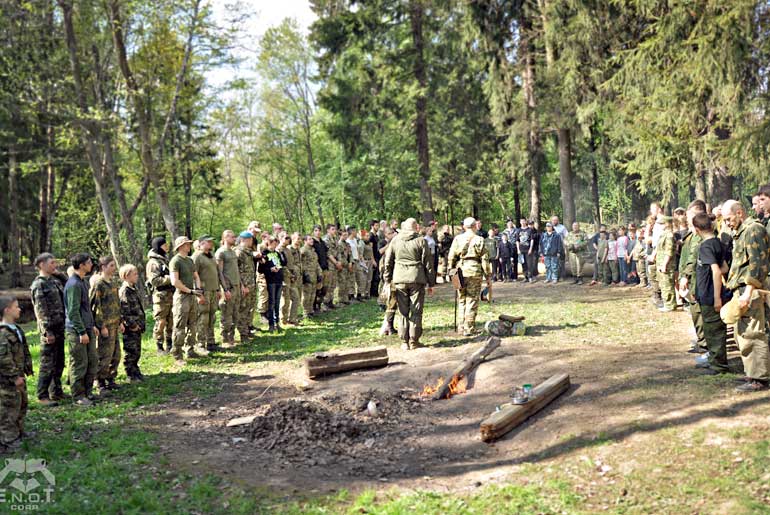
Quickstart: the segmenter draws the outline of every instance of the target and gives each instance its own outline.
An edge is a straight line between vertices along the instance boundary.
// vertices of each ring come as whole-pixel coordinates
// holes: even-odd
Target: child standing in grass
[[[645,227],[641,227],[637,230],[635,247],[634,245],[631,258],[636,262],[636,271],[638,278],[638,287],[645,288],[649,285],[647,274],[647,257],[645,239],[644,235],[645,231]]]
[[[599,267],[599,273],[598,277],[599,281],[602,285],[606,285],[610,284],[611,276],[611,272],[609,268],[608,257],[608,249],[609,251],[607,236],[607,232],[602,230],[599,234],[599,239],[597,242],[597,252],[596,261]]]
[[[33,374],[32,362],[27,342],[24,333],[16,324],[22,312],[16,299],[8,296],[0,297],[0,311],[2,318],[0,325],[0,450],[12,451],[19,448],[21,439],[24,433],[23,427],[28,405],[28,397],[25,376]]]
[[[619,274],[617,249],[618,245],[617,240],[617,233],[614,231],[610,231],[609,236],[607,257],[611,278],[611,284],[617,284]]]
[[[626,228],[622,226],[618,229],[617,248],[617,260],[619,271],[619,286],[625,286],[628,282],[628,251],[629,239],[626,235]]]
[[[141,342],[146,323],[144,310],[139,293],[136,289],[136,285],[138,278],[138,270],[134,265],[126,264],[119,269],[119,276],[123,282],[119,291],[121,313],[121,319],[125,329],[123,336],[124,367],[130,382],[143,382],[144,377],[139,368],[139,363],[141,355]]]

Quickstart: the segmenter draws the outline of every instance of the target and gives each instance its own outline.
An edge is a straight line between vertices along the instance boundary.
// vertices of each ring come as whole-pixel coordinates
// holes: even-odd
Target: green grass
[[[126,385],[110,399],[84,409],[68,404],[54,408],[41,408],[34,399],[35,376],[29,381],[30,405],[26,428],[37,432],[37,437],[26,441],[14,457],[43,458],[56,478],[55,503],[39,506],[46,513],[312,513],[430,514],[567,513],[680,513],[683,505],[690,511],[770,514],[770,458],[769,423],[745,427],[721,427],[718,422],[691,430],[666,426],[649,433],[652,442],[628,447],[611,433],[600,431],[592,436],[576,431],[559,439],[568,450],[556,458],[520,465],[499,483],[454,493],[405,490],[390,487],[353,494],[344,490],[328,496],[303,491],[295,498],[282,497],[280,493],[248,489],[231,479],[210,475],[192,475],[172,468],[159,449],[163,436],[144,429],[143,416],[157,412],[160,404],[179,397],[204,398],[217,394],[230,382],[256,367],[299,366],[298,359],[309,353],[336,348],[379,345],[380,312],[374,303],[357,304],[324,315],[299,328],[288,328],[280,335],[261,334],[253,344],[246,344],[191,362],[180,371],[169,356],[156,356],[149,328],[144,338],[141,368],[149,380],[139,385]],[[516,345],[591,348],[601,352],[617,349],[642,349],[650,331],[665,331],[671,322],[656,319],[628,325],[628,332],[616,331],[617,325],[638,309],[638,300],[624,299],[613,301],[543,298],[531,294],[482,307],[479,322],[501,313],[526,315],[528,332]],[[453,302],[432,300],[426,306],[424,342],[438,353],[466,341],[451,334]],[[729,388],[729,378],[698,377],[686,379],[696,405]],[[642,402],[651,395],[666,396],[684,383],[656,386],[638,377],[631,386],[628,403]],[[595,459],[599,456],[614,469],[606,476],[597,476]],[[39,340],[33,327],[26,326],[29,342]],[[753,408],[760,418],[770,413],[766,405]],[[601,326],[611,327],[612,339],[602,337]],[[39,346],[31,348],[37,371]],[[630,459],[636,464],[626,472],[619,472]],[[723,446],[708,444],[716,437],[723,438]],[[623,369],[608,372],[623,377]],[[126,383],[121,367],[119,382]]]

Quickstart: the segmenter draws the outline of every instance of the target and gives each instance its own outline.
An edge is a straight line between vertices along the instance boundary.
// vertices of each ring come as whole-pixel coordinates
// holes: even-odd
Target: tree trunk
[[[536,76],[534,43],[532,39],[535,37],[531,20],[526,8],[522,10],[520,21],[522,39],[520,49],[524,65],[523,74],[523,86],[527,127],[527,139],[528,169],[530,181],[530,218],[540,223],[541,207],[541,173],[544,159],[539,131],[536,108],[535,84]]]
[[[518,169],[514,169],[513,176],[513,185],[514,207],[514,213],[515,219],[514,221],[517,226],[522,215],[521,210],[520,187],[519,174]]]
[[[573,173],[571,165],[571,131],[568,129],[560,128],[558,131],[558,142],[560,177],[560,186],[563,214],[563,222],[565,226],[571,229],[573,223],[576,219],[574,194],[573,179]]]
[[[595,231],[598,231],[601,224],[601,215],[599,194],[598,177],[597,150],[595,129],[591,126],[589,138],[589,147],[591,154],[591,188],[592,210]]]
[[[55,191],[55,170],[53,166],[51,152],[53,128],[49,125],[46,129],[46,139],[47,143],[46,156],[46,163],[42,166],[40,174],[39,207],[39,231],[38,252],[42,253],[50,251],[49,221],[53,200],[53,191]]]
[[[9,168],[8,179],[8,198],[9,226],[8,239],[10,258],[10,287],[15,288],[21,286],[21,266],[20,237],[18,223],[18,197],[17,186],[18,182],[17,151],[13,145],[8,148],[8,164]]]
[[[421,0],[411,0],[410,5],[411,31],[415,52],[413,68],[414,77],[420,89],[416,99],[416,110],[415,133],[419,164],[420,186],[420,197],[422,212],[422,220],[425,225],[434,219],[432,195],[430,183],[429,141],[428,134],[428,112],[426,92],[427,84],[424,56],[423,22],[424,14],[424,7]]]
[[[734,178],[728,174],[726,168],[718,166],[708,171],[708,179],[707,184],[708,198],[714,205],[723,203],[725,201],[732,198],[733,194],[733,188]],[[742,201],[742,199],[736,199]]]
[[[705,173],[700,164],[697,164],[698,170],[695,179],[695,198],[707,202],[706,189]]]

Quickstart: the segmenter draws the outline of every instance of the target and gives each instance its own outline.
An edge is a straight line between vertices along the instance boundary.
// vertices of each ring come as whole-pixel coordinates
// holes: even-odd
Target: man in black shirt
[[[372,220],[370,223],[370,232],[368,241],[372,244],[373,258],[375,262],[369,295],[376,298],[378,294],[379,274],[379,264],[381,255],[378,246],[378,234],[380,227],[380,223],[376,220]]]
[[[723,287],[722,280],[723,266],[725,262],[723,249],[720,240],[715,237],[711,218],[705,213],[698,213],[693,219],[693,225],[697,233],[702,239],[698,252],[696,271],[696,300],[700,306],[703,323],[703,331],[708,350],[708,362],[695,365],[705,374],[713,375],[730,371],[727,364],[726,339],[726,327],[720,316],[720,310],[724,302],[728,300],[726,296],[729,292]]]

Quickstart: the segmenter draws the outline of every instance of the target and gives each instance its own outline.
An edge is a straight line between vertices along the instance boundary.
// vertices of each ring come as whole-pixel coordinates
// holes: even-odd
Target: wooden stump
[[[503,321],[511,322],[512,323],[521,322],[525,320],[525,316],[515,316],[503,314],[501,314],[498,318]]]
[[[336,352],[318,353],[305,359],[305,368],[307,376],[310,378],[352,370],[384,366],[388,364],[389,359],[386,346],[380,346],[378,347],[363,349],[354,349]]]
[[[508,403],[503,405],[500,410],[494,413],[482,422],[480,426],[481,439],[486,442],[497,439],[509,432],[546,406],[570,387],[569,375],[562,373],[553,376],[533,389],[530,395],[530,399],[526,404],[517,405]]]
[[[442,399],[446,397],[450,390],[451,385],[455,384],[463,377],[465,377],[475,368],[493,351],[500,345],[500,338],[496,337],[491,337],[487,339],[486,343],[460,364],[443,384],[438,389],[433,396],[434,400]]]

